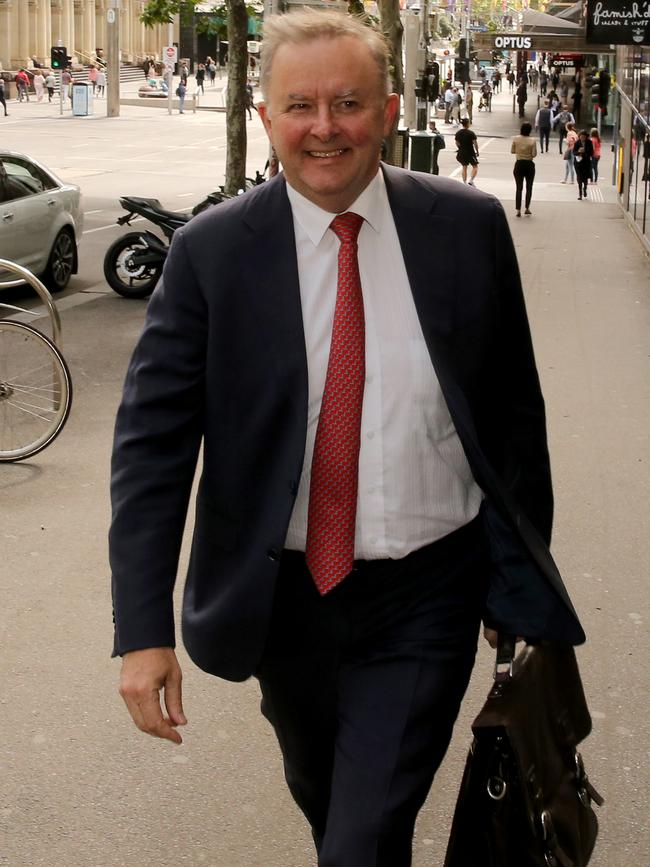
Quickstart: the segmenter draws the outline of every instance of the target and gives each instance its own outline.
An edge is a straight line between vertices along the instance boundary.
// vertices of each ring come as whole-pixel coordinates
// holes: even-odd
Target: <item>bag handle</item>
[[[494,679],[497,684],[512,679],[514,661],[516,646],[516,636],[499,632],[494,672]]]

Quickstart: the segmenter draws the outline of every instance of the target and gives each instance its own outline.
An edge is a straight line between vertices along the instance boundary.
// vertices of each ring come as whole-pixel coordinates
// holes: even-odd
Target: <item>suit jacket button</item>
[[[293,496],[296,496],[298,492],[298,483],[294,481],[292,481],[289,487],[290,491]]]
[[[279,561],[280,557],[280,551],[276,548],[272,547],[267,551],[267,555],[269,559],[275,562]]]

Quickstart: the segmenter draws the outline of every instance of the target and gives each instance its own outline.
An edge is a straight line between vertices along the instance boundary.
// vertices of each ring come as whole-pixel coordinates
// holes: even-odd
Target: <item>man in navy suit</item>
[[[498,629],[528,638],[581,643],[585,637],[549,553],[552,496],[544,414],[514,250],[502,207],[494,198],[451,181],[380,165],[381,140],[392,130],[400,99],[389,92],[387,47],[375,32],[340,12],[298,12],[266,20],[263,48],[261,117],[284,171],[275,179],[198,217],[176,235],[128,372],[117,422],[113,462],[111,543],[116,655],[123,656],[121,693],[138,728],[178,743],[184,723],[172,601],[180,545],[199,449],[203,446],[190,565],[184,592],[183,639],[190,656],[204,671],[232,680],[258,677],[263,711],[277,733],[290,790],[311,825],[320,867],[408,867],[414,823],[445,750],[472,669],[481,618],[492,642]]]

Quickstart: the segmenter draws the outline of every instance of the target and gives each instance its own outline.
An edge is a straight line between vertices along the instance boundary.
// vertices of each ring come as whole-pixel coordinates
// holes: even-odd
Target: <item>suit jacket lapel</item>
[[[451,219],[436,215],[437,196],[434,191],[425,188],[413,177],[399,170],[382,164],[389,200],[402,250],[411,288],[425,338],[432,354],[435,350],[436,337],[445,337],[451,333],[453,322],[453,309],[455,270],[454,252],[457,244],[457,228]]]
[[[471,440],[470,451],[476,442],[476,433],[467,401],[459,386],[453,367],[454,349],[451,340],[456,314],[456,267],[458,228],[453,219],[436,214],[437,194],[430,188],[425,188],[411,175],[382,164],[389,198],[420,323],[435,370],[458,432],[464,442]]]
[[[256,207],[249,209],[244,218],[250,232],[250,255],[244,264],[245,285],[251,294],[250,311],[260,317],[261,337],[268,345],[276,361],[279,382],[290,398],[302,422],[306,426],[308,394],[307,366],[293,221],[284,178],[280,175],[264,184],[260,191],[264,195],[262,204],[257,198]]]

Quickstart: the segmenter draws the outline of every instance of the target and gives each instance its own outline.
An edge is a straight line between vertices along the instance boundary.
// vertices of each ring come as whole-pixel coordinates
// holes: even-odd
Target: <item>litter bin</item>
[[[410,141],[410,170],[431,173],[432,161],[433,135],[427,130],[411,131],[409,135]]]
[[[74,82],[72,86],[72,116],[85,116],[92,115],[93,111],[93,107],[92,84],[85,82]]]

